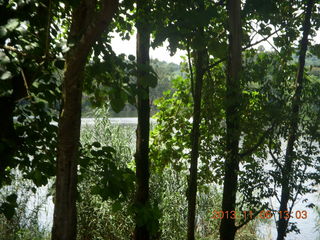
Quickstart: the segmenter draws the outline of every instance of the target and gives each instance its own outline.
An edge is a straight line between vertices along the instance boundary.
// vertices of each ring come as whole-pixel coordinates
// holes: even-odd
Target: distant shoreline
[[[112,118],[108,118],[111,123],[111,124],[128,125],[137,125],[138,121],[138,118],[136,117],[110,117]],[[93,125],[96,118],[81,118],[81,125]],[[151,125],[152,124],[156,123],[156,120],[151,118],[150,121]],[[97,118],[100,119],[102,118]]]

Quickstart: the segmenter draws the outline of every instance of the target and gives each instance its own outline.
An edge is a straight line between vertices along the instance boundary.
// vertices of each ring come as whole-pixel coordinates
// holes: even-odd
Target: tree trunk
[[[281,193],[280,207],[279,210],[281,212],[288,211],[288,204],[290,196],[292,179],[291,178],[292,173],[293,161],[295,156],[294,147],[295,142],[297,139],[297,135],[299,120],[299,115],[301,104],[301,99],[304,82],[303,73],[304,73],[305,61],[306,54],[308,42],[308,35],[309,35],[311,26],[310,21],[312,13],[312,9],[314,5],[314,0],[309,0],[307,4],[304,22],[303,25],[303,37],[302,37],[300,50],[298,72],[297,76],[295,93],[292,102],[291,119],[289,127],[289,133],[286,150],[285,161],[282,172]],[[277,240],[282,240],[285,238],[289,220],[291,220],[289,219],[279,218],[278,227],[278,233]]]
[[[150,36],[149,29],[146,17],[147,6],[148,0],[137,0],[137,42],[136,51],[138,68],[137,83],[138,93],[137,100],[138,122],[136,133],[136,152],[135,156],[136,168],[136,181],[137,186],[135,198],[135,206],[141,209],[142,208],[146,207],[149,201],[149,142],[150,120],[149,88],[143,84],[145,78],[147,77],[148,73],[143,66],[149,66],[150,64],[149,54],[150,42]],[[146,223],[138,224],[139,220],[144,217],[138,211],[136,215],[136,222],[134,234],[134,240],[150,240],[150,233]]]
[[[229,0],[227,4],[229,20],[229,50],[226,87],[226,97],[225,101],[226,107],[226,124],[227,128],[226,135],[226,152],[225,167],[224,184],[222,205],[222,209],[224,212],[229,211],[235,211],[237,186],[238,184],[239,156],[240,123],[240,115],[241,93],[240,84],[241,62],[241,31],[242,31],[240,14],[241,8],[240,6],[241,2],[240,0]],[[223,218],[220,227],[220,240],[232,240],[235,238],[236,228],[234,219],[227,218]]]
[[[56,189],[54,215],[54,219],[52,231],[52,240],[76,240],[76,199],[77,177],[77,168],[80,132],[81,116],[81,107],[82,87],[84,75],[84,70],[91,48],[101,35],[110,22],[117,8],[118,1],[114,0],[106,0],[101,3],[100,11],[96,12],[96,5],[90,0],[83,0],[73,12],[72,21],[68,42],[74,44],[67,54],[66,59],[63,87],[63,107],[61,112],[59,121],[58,140],[57,166]]]
[[[188,227],[187,240],[195,240],[195,225],[196,205],[197,183],[197,169],[199,153],[200,135],[201,111],[202,88],[205,69],[204,67],[206,62],[206,52],[205,48],[200,50],[196,50],[195,57],[195,68],[196,72],[195,77],[194,100],[193,111],[193,119],[191,137],[191,150],[190,169],[190,173],[188,187]],[[203,28],[202,33],[203,35]]]
[[[67,58],[66,62],[68,65],[65,73],[63,91],[63,98],[64,106],[59,120],[58,143],[57,173],[56,184],[56,196],[54,214],[54,222],[52,235],[52,239],[56,240],[61,239],[65,240],[70,239],[76,239],[76,197],[77,175],[77,165],[79,141],[80,134],[82,85],[84,68],[86,59],[81,59],[81,62],[73,61]]]
[[[13,159],[13,155],[16,149],[17,137],[14,128],[13,116],[13,112],[15,105],[13,97],[9,96],[0,97],[0,111],[1,115],[0,120],[0,129],[2,129],[0,133],[0,154],[1,158],[0,163],[0,188],[2,185],[2,181],[7,177],[6,170],[5,170],[7,166],[10,166]]]

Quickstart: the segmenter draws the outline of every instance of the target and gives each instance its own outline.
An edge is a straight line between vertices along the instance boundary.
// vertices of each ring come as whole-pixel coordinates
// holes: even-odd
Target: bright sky
[[[165,46],[159,47],[155,49],[150,48],[150,58],[153,59],[157,59],[162,61],[171,62],[178,64],[181,62],[181,56],[185,55],[184,51],[178,50],[176,54],[174,56],[170,56],[170,52],[167,49],[168,43],[165,43]],[[115,52],[115,53],[119,54],[123,53],[127,55],[131,54],[132,55],[136,55],[136,40],[135,35],[131,36],[131,38],[128,42],[128,40],[123,41],[119,36],[115,36],[112,40],[111,43],[112,47]]]
[[[155,49],[150,48],[150,58],[153,59],[157,59],[162,61],[171,62],[178,64],[182,61],[181,56],[185,56],[186,52],[185,51],[177,50],[176,54],[174,56],[170,56],[170,52],[167,50],[168,42],[166,42],[163,47],[159,47]],[[118,36],[114,35],[114,37],[111,42],[113,50],[115,51],[115,53],[119,54],[123,53],[127,55],[131,54],[132,55],[136,55],[135,50],[136,52],[136,40],[135,35],[132,35],[130,40],[126,40],[124,41]],[[255,47],[257,47],[261,45],[267,50],[272,50],[272,49],[271,45],[267,42],[262,42]],[[320,29],[317,33],[317,37],[313,39],[313,43],[319,43],[320,41]],[[256,41],[260,40],[262,38],[257,36],[253,39]],[[273,43],[272,38],[270,38],[269,41],[271,44]]]

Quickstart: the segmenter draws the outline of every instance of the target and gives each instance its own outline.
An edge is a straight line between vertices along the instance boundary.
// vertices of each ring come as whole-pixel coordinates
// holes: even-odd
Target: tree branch
[[[269,152],[272,158],[281,171],[282,172],[283,167],[282,166],[278,160],[274,155],[272,152],[271,147],[271,139],[269,139],[269,145],[268,143]]]
[[[268,41],[268,39],[272,36],[276,34],[283,29],[281,28],[278,29],[274,31],[274,32],[269,35],[265,37],[260,40],[257,41],[257,42],[250,44],[245,47],[244,46],[244,50],[254,46],[264,41]],[[257,34],[259,33],[255,30],[253,31]]]
[[[208,65],[208,67],[204,70],[207,71],[214,67],[227,60],[226,58],[222,58],[222,59],[216,61],[210,65]]]
[[[8,51],[14,52],[20,55],[25,56],[26,56],[26,53],[23,52],[14,47],[6,45],[0,45],[0,48]]]
[[[194,82],[193,71],[191,61],[190,47],[189,43],[189,39],[188,38],[187,49],[188,65],[190,73],[191,88],[191,92],[193,99],[194,97]]]
[[[117,0],[104,0],[102,3],[101,10],[96,14],[91,23],[88,27],[83,36],[83,39],[87,39],[95,42],[97,38],[105,29],[110,23],[113,17],[113,13],[115,12],[118,7],[119,1]],[[94,36],[94,39],[91,37]]]
[[[27,80],[23,70],[21,67],[21,73],[24,83],[28,97],[30,97],[30,93]]]
[[[242,48],[242,51],[252,47],[264,41],[268,41],[269,38],[280,31],[281,30],[283,29],[281,28],[280,28],[269,35],[258,41],[254,43],[248,45]],[[223,58],[213,63],[207,67],[206,71],[207,71],[216,66],[222,62],[226,61],[227,59],[228,58]],[[277,51],[276,48],[275,50]]]
[[[256,151],[259,146],[261,146],[261,145],[264,141],[266,137],[274,127],[274,123],[260,138],[256,144],[249,149],[242,153],[239,153],[240,158],[243,158],[247,156],[252,154],[255,150]]]
[[[247,218],[244,222],[237,226],[236,227],[237,231],[238,230],[244,226],[252,220],[254,220],[259,213],[265,209],[267,208],[265,207],[264,205],[261,209],[254,214],[253,213],[252,217]]]

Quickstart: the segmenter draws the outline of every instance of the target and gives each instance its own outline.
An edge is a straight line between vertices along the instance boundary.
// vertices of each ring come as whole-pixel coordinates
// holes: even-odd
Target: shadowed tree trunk
[[[58,141],[57,167],[56,190],[53,226],[52,231],[52,240],[76,240],[76,198],[77,176],[77,169],[81,116],[81,107],[82,87],[84,75],[84,69],[91,49],[93,45],[101,36],[103,32],[109,24],[117,8],[118,4],[118,0],[104,0],[100,2],[99,11],[96,10],[97,2],[90,0],[82,0],[73,11],[72,19],[72,23],[69,35],[68,42],[70,49],[67,54],[66,58],[62,97],[63,105],[59,120]]]
[[[297,135],[299,120],[299,115],[301,104],[301,99],[304,82],[304,76],[303,78],[305,64],[305,60],[308,43],[308,38],[310,31],[311,26],[310,21],[312,13],[312,9],[314,5],[314,0],[309,0],[306,7],[304,23],[303,24],[303,36],[301,42],[299,57],[299,63],[297,76],[295,93],[293,97],[292,104],[291,116],[289,128],[289,134],[287,142],[286,152],[285,157],[285,161],[282,172],[281,191],[281,195],[280,206],[279,211],[283,213],[288,210],[288,204],[290,196],[291,191],[292,177],[291,179],[293,163],[295,157],[294,144],[297,139]],[[278,227],[278,233],[277,240],[282,240],[285,238],[289,220],[291,220],[289,219],[279,218]]]
[[[146,0],[137,0],[137,34],[136,38],[137,42],[136,51],[138,68],[137,83],[138,92],[137,101],[138,123],[136,134],[136,152],[135,156],[136,168],[136,184],[135,205],[139,210],[147,206],[149,201],[149,142],[150,120],[149,87],[144,84],[145,80],[148,76],[146,69],[150,64],[149,54],[150,42],[150,35],[149,28],[146,16],[148,9],[147,5],[148,1]],[[136,216],[136,223],[134,233],[134,240],[150,240],[150,233],[146,223],[138,224],[139,220],[144,218],[142,217],[138,209]]]
[[[190,170],[189,168],[190,173],[188,185],[188,227],[187,240],[195,240],[195,225],[196,205],[197,183],[197,170],[199,153],[200,135],[201,111],[202,88],[203,82],[203,78],[205,71],[205,67],[207,56],[205,48],[203,49],[195,51],[195,82],[193,98],[194,103],[193,106],[193,119],[191,137],[191,149]],[[203,27],[200,31],[203,36]]]
[[[16,148],[17,140],[16,134],[14,129],[13,116],[13,112],[15,105],[14,101],[12,96],[4,96],[0,98],[0,111],[1,115],[0,120],[0,128],[2,129],[0,133],[0,154],[1,158],[0,163],[0,188],[3,180],[6,176],[5,171],[6,167],[10,166],[12,161],[14,152]]]
[[[222,206],[222,210],[225,212],[235,211],[236,196],[238,181],[239,159],[240,120],[240,115],[241,93],[240,84],[241,62],[241,31],[242,31],[240,14],[241,8],[241,0],[228,0],[227,5],[229,20],[229,51],[227,72],[226,93],[225,105],[226,109],[226,124],[227,128],[226,133],[226,152],[225,167],[224,184]],[[237,229],[235,225],[235,219],[228,218],[224,218],[221,220],[220,231],[220,240],[233,240]]]

